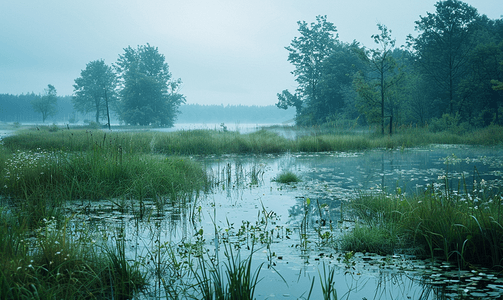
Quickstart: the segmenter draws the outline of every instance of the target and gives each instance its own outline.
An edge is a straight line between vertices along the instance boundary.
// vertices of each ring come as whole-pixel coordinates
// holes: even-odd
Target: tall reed
[[[320,282],[322,291],[323,299],[326,300],[336,300],[338,299],[337,292],[335,286],[335,281],[336,269],[337,268],[333,267],[328,266],[328,268],[325,263],[322,264],[323,268],[323,276],[318,269],[318,273],[320,277]]]
[[[155,132],[151,131],[133,132],[108,132],[97,130],[62,130],[55,132],[51,132],[44,130],[22,130],[16,134],[3,139],[6,148],[12,150],[35,150],[40,149],[48,151],[60,150],[67,151],[84,151],[91,150],[95,147],[122,149],[122,153],[159,153],[173,155],[197,155],[243,153],[281,153],[289,151],[319,152],[324,151],[358,151],[376,148],[416,147],[431,144],[465,144],[498,145],[503,139],[503,131],[500,126],[491,126],[486,128],[474,130],[463,134],[455,134],[447,131],[443,132],[431,132],[426,128],[417,128],[407,127],[401,128],[391,136],[377,134],[370,132],[332,132],[311,130],[306,133],[301,132],[292,140],[287,139],[272,131],[263,130],[246,134],[241,134],[237,132],[210,130],[194,130],[170,132]]]
[[[252,262],[253,258],[254,250],[252,249],[249,256],[243,259],[241,257],[241,251],[235,254],[232,250],[232,245],[224,243],[225,250],[224,252],[225,260],[220,260],[218,255],[213,259],[206,260],[201,256],[199,260],[199,269],[195,269],[194,273],[198,288],[201,295],[202,299],[229,300],[253,300],[256,287],[260,279],[260,272],[264,263],[259,264],[254,271]]]
[[[122,260],[122,265],[114,261],[113,257],[104,255],[82,230],[79,234],[68,234],[66,226],[68,222],[61,223],[54,219],[45,220],[42,226],[33,231],[29,231],[24,223],[6,208],[2,207],[0,214],[0,240],[1,244],[0,261],[0,299],[129,299],[145,285],[144,276],[130,267],[129,262]],[[124,253],[124,248],[118,251]]]
[[[96,149],[79,153],[20,151],[15,152],[6,162],[1,174],[0,185],[2,194],[13,199],[25,199],[18,202],[51,200],[55,204],[64,200],[71,200],[75,199],[92,200],[108,199],[124,196],[140,200],[145,198],[168,197],[171,201],[175,201],[188,193],[204,190],[207,183],[206,175],[202,167],[193,161],[183,158],[123,153],[119,150],[113,151],[102,149]]]
[[[393,239],[400,240],[403,247],[415,250],[416,254],[456,262],[463,267],[473,264],[478,264],[501,269],[503,264],[503,215],[500,208],[503,203],[503,194],[500,187],[489,188],[483,181],[471,189],[465,186],[462,192],[451,191],[444,185],[439,189],[433,185],[424,193],[406,197],[401,194],[362,194],[352,201],[351,207],[362,224],[363,229],[359,228],[353,233],[343,238],[343,244],[349,246],[354,234],[363,231],[371,232],[372,228],[377,227],[388,231],[390,235],[381,236],[382,243],[391,243]],[[359,237],[360,240],[369,241],[378,235],[370,234],[368,238]],[[392,246],[387,253],[392,253],[398,249]]]

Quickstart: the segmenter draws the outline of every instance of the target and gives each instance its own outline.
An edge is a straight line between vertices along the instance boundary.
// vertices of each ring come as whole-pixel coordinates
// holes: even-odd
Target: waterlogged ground
[[[247,258],[253,252],[253,268],[261,267],[255,297],[261,299],[321,299],[320,277],[325,279],[332,270],[339,299],[457,299],[500,298],[503,294],[503,280],[488,271],[460,271],[453,265],[418,261],[405,253],[385,257],[367,253],[343,253],[337,249],[337,243],[343,233],[351,230],[353,223],[346,208],[347,201],[360,191],[379,191],[407,193],[423,192],[428,186],[445,190],[445,177],[451,189],[457,190],[459,186],[471,189],[475,181],[488,187],[502,182],[503,149],[460,146],[434,146],[426,148],[389,151],[381,150],[352,153],[303,153],[257,156],[234,156],[193,158],[202,162],[216,183],[212,191],[184,204],[168,204],[161,209],[148,200],[143,203],[126,199],[97,204],[91,203],[78,203],[70,209],[84,213],[76,219],[75,231],[81,230],[79,224],[88,224],[85,232],[94,232],[112,242],[117,234],[126,238],[127,257],[150,270],[152,286],[139,298],[155,298],[187,292],[191,294],[189,264],[197,265],[197,253],[208,261],[212,259],[227,263],[226,255],[232,250],[232,257]],[[302,177],[302,182],[295,184],[280,184],[272,180],[285,169],[294,172]]]

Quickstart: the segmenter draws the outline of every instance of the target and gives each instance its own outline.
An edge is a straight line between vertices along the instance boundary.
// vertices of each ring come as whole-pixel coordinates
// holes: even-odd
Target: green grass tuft
[[[292,183],[296,183],[301,181],[301,179],[294,173],[290,171],[284,171],[275,178],[272,180],[279,183],[285,183],[287,184]]]
[[[172,155],[199,155],[236,153],[241,154],[282,153],[289,151],[293,152],[356,151],[379,148],[393,148],[414,147],[432,144],[464,144],[497,145],[503,143],[503,127],[494,125],[486,128],[474,130],[460,134],[456,134],[448,131],[438,132],[431,132],[426,128],[401,128],[391,136],[368,132],[331,132],[323,131],[317,132],[313,129],[307,133],[300,133],[295,139],[291,140],[285,138],[272,131],[262,130],[247,134],[241,134],[237,132],[210,130],[194,130],[170,132],[139,131],[133,132],[107,132],[99,130],[65,129],[56,131],[29,129],[20,130],[16,134],[3,139],[5,147],[13,151],[19,150],[46,151],[87,151],[97,148],[112,148],[119,149],[124,153],[142,153],[147,154],[158,153]]]
[[[60,224],[57,219],[44,220],[41,227],[29,232],[25,222],[15,216],[15,212],[9,210],[4,207],[0,212],[0,263],[2,267],[0,271],[0,299],[130,299],[146,285],[145,276],[136,268],[126,261],[122,261],[123,265],[117,265],[112,256],[106,255],[82,232],[78,235],[67,234],[66,221]],[[120,249],[123,254],[125,249]]]
[[[416,254],[425,257],[437,258],[458,263],[464,268],[472,264],[478,264],[490,267],[501,268],[503,260],[503,215],[500,208],[503,203],[503,195],[497,187],[492,189],[479,187],[469,191],[465,188],[466,193],[453,193],[448,191],[431,189],[424,193],[412,196],[377,194],[363,194],[352,201],[351,205],[354,215],[360,220],[361,225],[356,226],[352,233],[346,235],[342,241],[342,245],[345,250],[360,251],[364,250],[391,254],[398,249],[392,245],[414,249]],[[384,247],[378,246],[380,240]],[[400,241],[399,246],[394,242]]]
[[[341,249],[344,251],[363,252],[364,253],[369,252],[384,255],[393,254],[397,246],[397,240],[396,236],[393,236],[389,230],[385,228],[376,226],[365,226],[357,223],[351,233],[348,233],[342,236],[341,243]]]

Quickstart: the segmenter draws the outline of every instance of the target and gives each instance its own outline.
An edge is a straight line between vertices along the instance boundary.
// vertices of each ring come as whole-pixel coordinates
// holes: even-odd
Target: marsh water
[[[337,248],[339,238],[355,225],[345,204],[360,192],[378,192],[411,194],[424,192],[427,188],[446,189],[445,182],[450,190],[471,189],[474,183],[483,181],[488,185],[502,184],[503,150],[499,148],[435,145],[424,148],[393,150],[376,150],[361,152],[291,153],[276,155],[263,155],[195,157],[206,169],[213,181],[213,188],[205,193],[185,201],[167,204],[161,209],[145,200],[139,208],[138,201],[125,199],[96,204],[86,202],[83,217],[92,230],[111,235],[118,232],[126,237],[126,250],[129,258],[152,268],[152,286],[142,297],[150,298],[165,297],[160,284],[162,277],[173,285],[181,284],[183,263],[176,268],[168,267],[170,252],[181,262],[190,260],[190,252],[198,245],[203,247],[203,257],[216,257],[217,253],[224,262],[226,253],[245,258],[253,252],[253,268],[261,267],[255,297],[261,299],[322,299],[320,279],[325,277],[324,270],[334,270],[337,293],[340,299],[467,299],[483,297],[498,299],[503,293],[503,281],[488,270],[474,272],[458,270],[456,266],[417,259],[403,250],[391,256],[380,256],[370,253],[344,253]],[[273,179],[284,171],[290,171],[300,176],[302,182],[287,184],[277,183]],[[70,210],[83,209],[81,203],[76,205]]]

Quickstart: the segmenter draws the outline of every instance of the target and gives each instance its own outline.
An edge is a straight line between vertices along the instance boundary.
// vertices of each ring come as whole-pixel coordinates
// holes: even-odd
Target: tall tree
[[[34,98],[31,102],[34,111],[42,114],[43,123],[50,116],[55,115],[57,111],[56,107],[57,101],[57,92],[54,86],[48,83],[48,87],[45,90],[44,95]]]
[[[160,54],[157,47],[153,47],[148,44],[134,48],[129,47],[124,49],[124,54],[121,54],[115,66],[120,80],[120,116],[127,124],[142,125],[157,124],[163,126],[173,126],[178,111],[179,105],[185,102],[185,97],[178,92],[181,83],[180,79],[172,79],[168,64],[165,61],[164,55]]]
[[[424,126],[430,118],[433,110],[431,101],[427,101],[430,97],[428,86],[426,81],[422,78],[421,74],[410,69],[404,73],[404,78],[403,82],[405,91],[400,95],[404,98],[406,113],[405,122],[412,123]]]
[[[319,82],[319,94],[318,101],[314,104],[317,108],[313,109],[317,112],[318,120],[325,122],[329,120],[334,120],[343,117],[351,116],[350,112],[352,108],[348,106],[347,101],[353,102],[354,95],[347,93],[353,89],[353,78],[355,73],[364,67],[357,54],[361,48],[357,42],[353,42],[352,44],[338,43],[334,48],[329,56],[323,61],[323,73]]]
[[[361,74],[355,78],[355,85],[360,96],[363,101],[361,106],[364,112],[372,112],[374,108],[378,108],[380,115],[381,133],[384,134],[386,105],[388,103],[387,111],[390,119],[390,133],[391,129],[395,105],[393,98],[394,88],[401,79],[402,75],[393,56],[393,52],[395,45],[395,41],[391,36],[391,31],[385,25],[377,24],[380,33],[372,35],[374,42],[378,45],[377,48],[368,50],[364,49],[360,52],[360,56],[367,65],[368,69],[365,75]]]
[[[491,81],[496,80],[503,80],[503,66],[498,63],[503,57],[503,41],[498,44],[493,42],[485,44],[479,44],[470,55],[470,63],[466,77],[460,82],[460,93],[461,97],[460,110],[467,116],[469,121],[473,119],[480,120],[474,124],[486,126],[493,122],[500,124],[499,109],[503,100],[499,91],[493,89]]]
[[[479,16],[477,10],[471,6],[459,0],[446,0],[435,3],[436,13],[427,13],[426,17],[421,17],[416,23],[415,29],[420,34],[415,38],[408,36],[410,44],[414,49],[418,57],[418,62],[424,75],[425,79],[431,81],[432,87],[436,87],[439,92],[439,97],[442,101],[444,108],[439,109],[440,113],[447,111],[451,114],[454,113],[456,101],[456,89],[462,77],[465,73],[470,51],[475,47],[471,36],[474,31],[474,26]]]
[[[104,60],[96,60],[88,63],[85,69],[81,71],[81,76],[75,80],[74,89],[74,96],[72,100],[74,105],[75,110],[85,113],[91,112],[95,112],[95,117],[96,123],[99,123],[102,117],[107,117],[107,123],[110,129],[110,104],[113,103],[116,98],[116,76],[112,68],[105,64]]]
[[[459,86],[460,103],[459,110],[464,119],[475,125],[481,125],[486,126],[492,123],[500,124],[500,107],[503,102],[501,92],[496,91],[492,88],[491,80],[503,80],[503,66],[497,63],[503,59],[503,20],[491,20],[484,15],[482,15],[477,22],[476,30],[473,36],[476,46],[469,54],[467,71]]]
[[[303,104],[307,108],[306,112],[309,110],[310,104],[317,102],[320,94],[319,89],[319,83],[323,73],[323,62],[331,53],[337,43],[337,30],[333,23],[327,21],[327,16],[317,16],[315,23],[308,24],[304,21],[298,23],[300,36],[294,38],[289,46],[284,48],[289,51],[288,61],[294,65],[295,69],[292,73],[299,86],[295,94]],[[307,119],[316,119],[315,112],[308,112],[312,115]],[[281,97],[279,104],[281,103]]]
[[[292,94],[287,90],[283,90],[282,93],[278,93],[277,95],[278,99],[278,103],[276,103],[276,107],[283,109],[288,109],[288,107],[295,107],[296,111],[296,118],[299,118],[301,113],[302,107],[302,102],[297,95]]]
[[[496,91],[503,91],[503,82],[496,80],[492,79],[494,80],[491,80],[492,85],[493,83],[492,89]],[[503,62],[499,63],[503,66]]]

